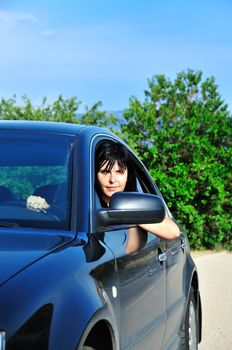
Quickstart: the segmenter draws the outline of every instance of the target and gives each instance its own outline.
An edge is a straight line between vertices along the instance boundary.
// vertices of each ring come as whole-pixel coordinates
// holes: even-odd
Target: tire
[[[197,350],[198,348],[198,319],[196,303],[194,296],[194,293],[193,288],[191,288],[189,297],[187,307],[184,323],[181,336],[181,349],[184,350]]]

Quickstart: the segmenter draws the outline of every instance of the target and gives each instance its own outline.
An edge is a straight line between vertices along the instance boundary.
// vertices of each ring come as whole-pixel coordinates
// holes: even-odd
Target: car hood
[[[64,231],[49,231],[49,233],[44,230],[26,229],[4,229],[0,229],[0,285],[7,281],[22,270],[56,249],[61,247],[71,241],[75,237],[75,233]]]

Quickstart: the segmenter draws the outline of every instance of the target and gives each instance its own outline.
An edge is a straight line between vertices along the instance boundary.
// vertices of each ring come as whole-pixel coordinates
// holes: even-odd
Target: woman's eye
[[[126,171],[122,169],[118,169],[117,168],[116,173],[119,174],[123,175],[125,172]]]

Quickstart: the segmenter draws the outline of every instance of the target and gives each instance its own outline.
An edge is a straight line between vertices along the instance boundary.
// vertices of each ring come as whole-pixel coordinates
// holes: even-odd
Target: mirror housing
[[[160,197],[150,194],[134,192],[117,192],[112,195],[110,200],[110,204],[108,208],[102,208],[98,213],[98,218],[103,226],[113,225],[128,224],[142,224],[157,223],[162,222],[165,216],[165,210],[163,202]]]

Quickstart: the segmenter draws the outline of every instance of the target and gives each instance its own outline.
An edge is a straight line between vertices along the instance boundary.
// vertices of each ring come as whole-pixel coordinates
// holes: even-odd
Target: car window
[[[131,244],[132,240],[141,241],[135,245],[134,252],[150,247],[150,245],[155,245],[159,244],[160,240],[154,233],[147,232],[142,229],[139,231],[134,230],[135,226],[122,224],[120,224],[109,227],[104,233],[105,235],[105,239],[109,245],[118,254],[127,254],[133,252],[127,247],[132,246]],[[133,163],[131,168],[134,178],[135,176],[135,187],[133,184],[134,191],[142,193],[147,193],[157,195],[159,195],[157,191],[156,187],[153,181],[144,166],[136,156],[128,149],[130,156],[130,164]],[[97,191],[95,191],[95,206],[97,211],[102,206],[104,206],[98,196]],[[102,230],[101,224],[96,223],[96,229]],[[115,234],[111,234],[113,230]],[[140,233],[138,237],[137,232]]]
[[[129,150],[128,150],[130,154],[133,166],[133,169],[136,182],[136,190],[139,192],[144,193],[148,193],[157,195],[161,195],[146,169],[145,168],[138,158]],[[101,138],[95,145],[95,150],[98,143],[99,142],[103,142]],[[97,198],[97,207],[99,207],[100,201],[99,203],[99,198]],[[94,170],[94,165],[93,168]]]
[[[139,162],[134,159],[134,164],[136,180],[137,187],[137,191],[143,193],[148,193],[157,195],[157,192],[152,181],[151,180],[149,176]]]
[[[0,136],[0,225],[6,224],[32,227],[41,227],[67,229],[69,222],[69,197],[68,193],[72,154],[73,140],[72,136],[40,133],[12,132],[1,131]],[[39,212],[26,208],[26,202],[29,195],[41,196],[46,199],[48,203],[52,204],[50,209]]]

